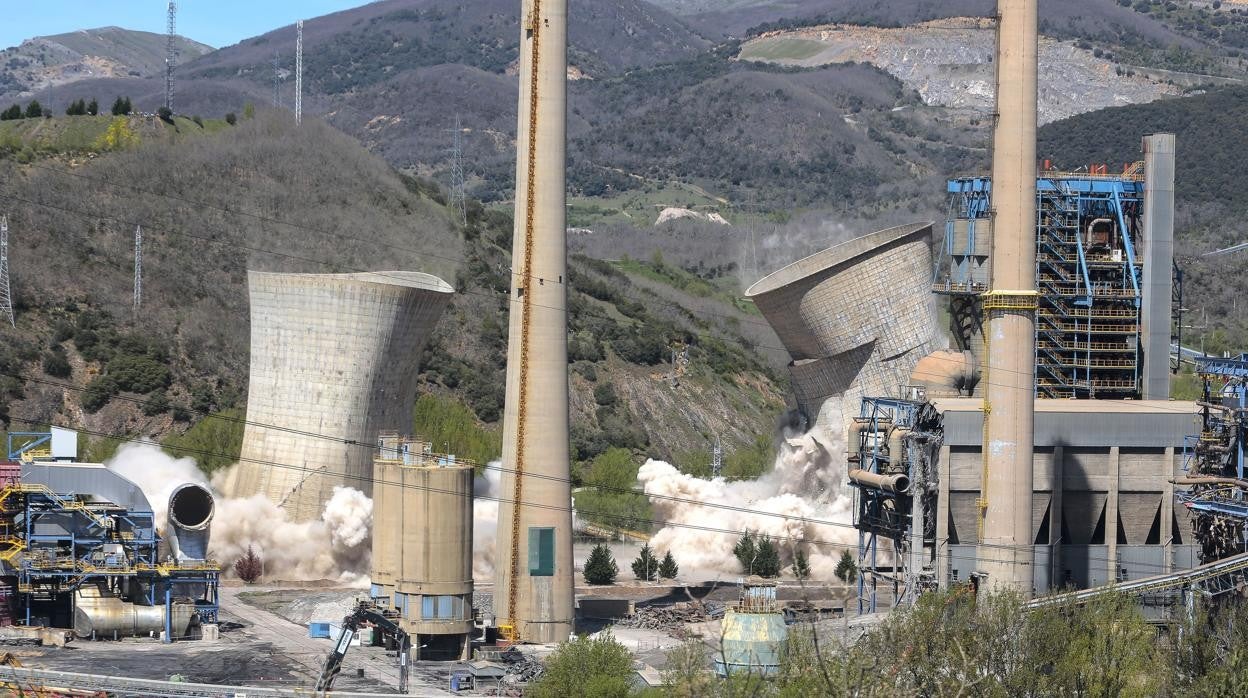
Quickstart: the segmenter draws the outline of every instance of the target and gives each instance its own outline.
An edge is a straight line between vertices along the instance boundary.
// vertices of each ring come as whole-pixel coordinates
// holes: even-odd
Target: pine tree
[[[808,560],[806,555],[802,549],[798,548],[795,552],[794,556],[793,569],[795,577],[799,580],[804,580],[810,577],[810,569]]]
[[[86,106],[86,113],[93,116],[98,115],[99,111],[99,105],[96,99],[92,98]]]
[[[632,570],[636,578],[643,581],[652,581],[656,578],[659,564],[652,551],[649,545],[645,544],[642,548],[637,559],[632,564]]]
[[[753,533],[747,530],[738,541],[734,547],[733,553],[741,566],[742,572],[748,575],[752,575],[755,563],[756,552],[755,539]]]
[[[37,100],[32,100],[27,106],[25,112],[26,118],[37,118],[43,116],[43,108]]]
[[[611,584],[615,582],[618,572],[618,566],[606,544],[598,544],[593,549],[586,563],[584,570],[584,578],[589,584],[602,585]]]
[[[123,116],[129,114],[128,103],[120,96],[116,98],[116,99],[111,109],[111,114],[115,116]]]
[[[844,550],[833,574],[840,580],[847,583],[856,578],[858,573],[856,563],[854,557],[850,551]]]
[[[86,115],[86,105],[83,99],[78,99],[70,104],[66,111],[66,115],[71,116],[82,115]]]
[[[0,120],[15,120],[23,118],[21,106],[15,103],[14,105],[0,113]]]
[[[235,561],[233,568],[235,573],[244,583],[249,584],[253,583],[261,577],[263,569],[262,561],[255,552],[253,547],[249,544],[246,554],[242,557]]]
[[[756,545],[756,559],[753,573],[765,578],[775,578],[779,576],[781,571],[781,563],[778,550],[768,536],[763,536]]]
[[[675,579],[679,572],[679,568],[670,550],[668,550],[658,568],[658,573],[661,578],[668,579]]]

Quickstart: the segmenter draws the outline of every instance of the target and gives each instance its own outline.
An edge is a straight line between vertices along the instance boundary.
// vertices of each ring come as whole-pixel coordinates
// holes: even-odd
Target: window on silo
[[[553,576],[555,565],[555,529],[551,527],[530,527],[529,532],[528,550],[529,568],[529,575],[534,576]]]

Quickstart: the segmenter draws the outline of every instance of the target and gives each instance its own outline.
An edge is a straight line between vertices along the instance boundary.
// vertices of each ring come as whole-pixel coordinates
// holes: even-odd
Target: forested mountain
[[[79,427],[94,438],[93,455],[110,446],[100,435],[154,436],[180,443],[192,423],[203,427],[188,438],[205,450],[227,450],[239,435],[202,416],[211,411],[239,415],[246,401],[248,353],[247,270],[326,272],[396,269],[427,271],[452,282],[458,292],[425,353],[421,431],[439,428],[460,453],[494,458],[502,403],[511,215],[471,203],[467,225],[460,225],[437,184],[397,172],[349,138],[313,120],[298,128],[280,114],[243,115],[227,121],[79,116],[0,123],[0,212],[8,212],[18,328],[0,327],[0,419],[13,428],[53,422]],[[755,448],[758,434],[769,435],[783,406],[780,372],[750,346],[738,325],[759,321],[733,305],[731,294],[708,290],[691,309],[633,283],[622,268],[575,256],[570,271],[570,357],[573,374],[573,444],[578,460],[588,460],[614,445],[662,457],[704,450],[709,436],[717,433],[755,469],[770,457],[769,447]],[[134,227],[144,229],[144,301],[138,313],[131,308]],[[685,274],[658,261],[637,263],[650,274]],[[678,378],[670,363],[672,345],[688,350]],[[104,136],[120,129],[128,136],[110,141]],[[80,136],[93,128],[100,135],[94,140]]]
[[[165,35],[113,27],[104,27],[30,39],[17,46],[0,50],[0,101],[21,96],[53,86],[94,78],[119,77],[148,77],[163,74],[168,40]],[[175,48],[181,60],[191,60],[212,51],[212,47],[178,36],[175,42]]]

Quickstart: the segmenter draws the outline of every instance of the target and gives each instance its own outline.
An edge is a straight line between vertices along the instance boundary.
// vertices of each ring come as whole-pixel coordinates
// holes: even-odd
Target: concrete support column
[[[1169,352],[1171,333],[1172,272],[1174,249],[1174,208],[1175,136],[1171,134],[1156,134],[1145,137],[1142,144],[1145,157],[1145,182],[1143,224],[1142,257],[1144,263],[1142,285],[1141,336],[1143,344],[1142,398],[1168,400],[1170,384]]]
[[[1119,502],[1120,468],[1120,450],[1118,446],[1110,447],[1108,467],[1108,475],[1109,479],[1105,515],[1105,532],[1107,548],[1107,581],[1112,584],[1117,578],[1118,561],[1117,550],[1117,541]]]
[[[948,579],[950,567],[949,523],[950,515],[950,448],[947,444],[940,447],[937,462],[938,484],[938,497],[936,505],[936,537],[935,544],[936,572],[939,589],[946,589],[948,585]]]
[[[1064,583],[1061,550],[1063,541],[1061,537],[1063,525],[1064,463],[1064,447],[1055,445],[1052,457],[1052,470],[1049,537],[1046,542],[1050,547],[1050,569],[1049,573],[1050,591],[1059,590]]]
[[[1162,492],[1160,530],[1160,540],[1163,550],[1163,573],[1171,573],[1173,568],[1173,554],[1174,532],[1173,527],[1174,515],[1175,487],[1168,476],[1162,484]],[[1173,476],[1178,474],[1175,465],[1175,447],[1166,447],[1165,452],[1166,461],[1169,465],[1169,474]]]

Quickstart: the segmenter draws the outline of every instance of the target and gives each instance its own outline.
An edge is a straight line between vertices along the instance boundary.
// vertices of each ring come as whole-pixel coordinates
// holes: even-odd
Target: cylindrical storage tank
[[[761,613],[745,612],[729,609],[725,614],[722,624],[721,641],[722,651],[713,658],[717,675],[742,674],[766,677],[774,676],[779,672],[782,649],[787,639],[787,630],[782,613]]]
[[[167,537],[174,556],[179,562],[189,560],[198,561],[207,559],[210,526],[215,510],[214,498],[206,488],[197,484],[190,483],[179,486],[172,494],[169,499]]]
[[[936,348],[941,338],[931,287],[931,223],[917,223],[887,229],[844,242],[786,266],[755,283],[746,293],[775,331],[792,358],[790,368],[798,405],[816,425],[841,434],[850,418],[857,415],[862,396],[898,396],[918,361]]]
[[[427,635],[458,635],[470,633],[473,629],[472,612],[473,468],[468,464],[449,462],[443,457],[413,457],[411,465],[401,465],[401,528],[389,531],[374,527],[374,539],[397,537],[401,540],[400,567],[395,584],[405,630],[411,634]],[[383,512],[383,520],[392,521],[393,517]]]
[[[352,274],[291,274],[248,272],[251,313],[251,345],[247,416],[239,466],[235,467],[223,490],[232,497],[248,497],[260,492],[286,509],[291,519],[298,521],[318,520],[335,487],[352,487],[371,496],[373,445],[378,433],[409,428],[416,394],[418,356],[453,294],[453,287],[437,277],[417,272],[390,271]]]
[[[386,607],[392,604],[401,543],[399,534],[402,530],[402,497],[400,475],[398,467],[398,438],[385,435],[379,440],[379,453],[374,462],[373,507],[373,527],[370,581],[370,596]]]
[[[74,622],[74,634],[82,639],[142,636],[165,631],[165,607],[161,605],[145,606],[128,602],[118,598],[87,595],[80,593],[75,597]],[[174,638],[186,636],[195,610],[192,604],[172,604],[172,627]]]

